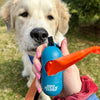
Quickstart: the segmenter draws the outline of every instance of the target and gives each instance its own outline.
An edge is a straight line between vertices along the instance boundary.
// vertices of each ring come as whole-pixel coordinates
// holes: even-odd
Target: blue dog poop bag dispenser
[[[54,38],[50,37],[48,39],[48,45],[44,50],[41,57],[42,70],[41,75],[41,81],[42,89],[44,93],[50,96],[55,96],[59,94],[62,90],[63,86],[63,72],[62,71],[57,73],[57,74],[49,76],[48,77],[47,73],[45,69],[45,66],[48,61],[54,60],[58,58],[62,57],[62,54],[60,50],[53,41],[53,39]]]

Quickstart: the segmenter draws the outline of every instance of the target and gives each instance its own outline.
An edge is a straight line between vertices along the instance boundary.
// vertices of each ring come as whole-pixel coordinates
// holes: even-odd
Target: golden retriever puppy
[[[30,56],[34,56],[36,51],[36,48],[40,45],[44,43],[47,43],[47,40],[48,36],[53,36],[53,38],[55,42],[60,44],[61,42],[64,38],[64,36],[68,29],[68,24],[70,15],[66,6],[61,0],[7,0],[5,4],[1,7],[0,14],[0,15],[4,21],[7,26],[8,31],[9,33],[11,29],[14,29],[15,31],[15,36],[18,43],[20,49],[23,55],[22,60],[23,58],[24,68],[22,75],[23,77],[28,76],[28,82],[27,84],[29,88],[35,76],[33,72],[32,71],[32,66],[33,66],[29,58],[29,54]],[[44,100],[49,100],[49,98],[44,96],[43,99]]]

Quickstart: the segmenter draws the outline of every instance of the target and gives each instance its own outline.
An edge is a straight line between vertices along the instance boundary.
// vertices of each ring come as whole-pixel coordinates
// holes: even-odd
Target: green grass
[[[7,32],[6,27],[0,27],[0,100],[24,100],[25,95],[26,95],[28,89],[27,88],[26,84],[27,80],[23,78],[22,79],[21,72],[23,68],[23,65],[21,59],[21,55],[18,49],[17,50],[17,46],[16,43],[14,39],[14,35],[13,33],[9,34],[5,33]]]
[[[27,86],[26,85],[27,80],[23,78],[22,79],[21,73],[23,69],[23,64],[21,58],[22,55],[21,54],[19,51],[18,46],[17,47],[14,35],[14,33],[7,34],[7,30],[5,25],[3,21],[2,20],[1,18],[0,20],[0,100],[24,100],[26,94],[28,90]],[[0,5],[2,5],[3,4],[5,0],[0,0]]]
[[[23,64],[21,60],[21,56],[22,56],[18,49],[18,47],[14,38],[14,34],[13,33],[7,34],[7,31],[5,26],[1,19],[0,20],[0,100],[24,100],[24,98],[26,94],[28,89],[26,85],[27,80],[23,78],[22,79],[21,73],[23,68]],[[79,50],[84,49],[88,47],[96,45],[100,45],[100,34],[94,34],[94,30],[92,31],[87,30],[82,28],[77,28],[73,30],[73,28],[71,28],[67,35],[66,34],[68,41],[68,47],[70,52],[74,52]],[[88,56],[83,59],[83,60],[78,63],[77,64],[78,68],[79,68],[81,75],[87,75],[100,87],[100,55],[94,54],[89,54]],[[97,93],[96,93],[99,98],[100,98],[100,88],[99,89]],[[5,0],[0,0],[0,6],[4,1]]]
[[[0,8],[1,6],[1,5],[7,0],[0,0]]]
[[[88,29],[86,31],[84,28],[80,30],[78,29],[80,28],[77,28],[73,30],[72,29],[71,31],[72,27],[69,32],[66,36],[67,36],[68,43],[68,47],[70,52],[74,52],[80,50],[93,46],[98,45],[100,46],[100,33],[98,34],[97,35],[92,32],[90,33]],[[82,60],[80,62],[76,64],[78,67],[80,71],[81,76],[82,75],[86,75],[90,77],[97,85],[99,89],[98,92],[96,93],[99,98],[100,98],[100,88],[99,88],[100,86],[100,55],[96,54],[90,54]]]

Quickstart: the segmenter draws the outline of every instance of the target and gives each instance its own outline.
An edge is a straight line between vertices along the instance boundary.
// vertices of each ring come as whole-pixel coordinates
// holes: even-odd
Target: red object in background
[[[64,70],[74,64],[78,62],[90,53],[93,53],[100,54],[100,46],[95,46],[82,50],[78,51],[74,53],[72,53],[66,56],[61,57],[55,60],[49,61],[48,61],[45,68],[48,75],[48,76],[53,75],[54,75],[59,72]]]

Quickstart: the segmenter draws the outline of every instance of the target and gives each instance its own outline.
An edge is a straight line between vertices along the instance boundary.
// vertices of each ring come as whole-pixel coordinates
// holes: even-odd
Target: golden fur
[[[25,78],[25,76],[29,76],[27,85],[28,85],[29,88],[35,76],[33,72],[32,71],[32,66],[33,66],[30,61],[28,55],[32,55],[33,56],[35,55],[35,51],[31,51],[31,49],[36,49],[39,45],[40,44],[36,45],[37,44],[30,36],[30,32],[35,28],[39,28],[41,27],[48,31],[49,36],[53,36],[55,42],[60,44],[61,42],[64,38],[65,33],[68,31],[68,24],[70,16],[68,9],[64,3],[60,0],[7,0],[5,4],[1,7],[0,11],[0,15],[4,21],[7,26],[8,31],[9,33],[11,29],[14,29],[15,31],[15,36],[17,41],[19,45],[19,47],[23,55],[24,70],[23,70],[22,74]],[[27,17],[23,17],[19,15],[25,12],[28,12],[28,16]],[[49,20],[47,16],[49,15],[52,15],[54,19],[53,20]],[[44,96],[43,100],[49,100],[49,98]],[[46,40],[45,42],[47,42]]]

